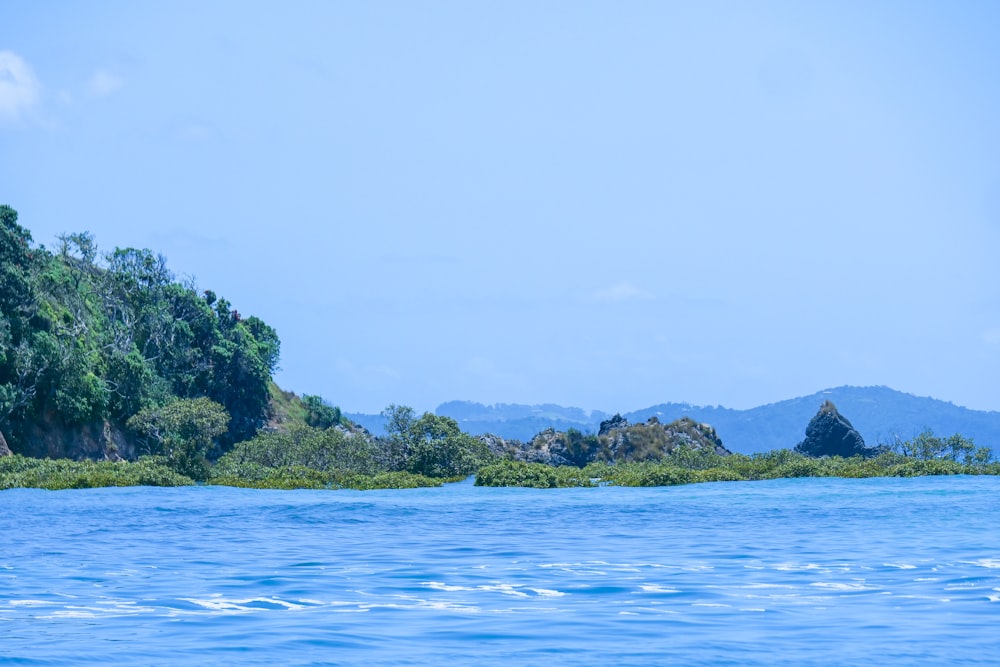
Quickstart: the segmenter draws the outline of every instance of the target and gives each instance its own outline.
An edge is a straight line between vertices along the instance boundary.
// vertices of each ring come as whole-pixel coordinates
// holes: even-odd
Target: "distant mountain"
[[[643,421],[656,414],[662,422],[686,416],[711,424],[730,450],[745,453],[792,447],[803,439],[806,426],[825,400],[831,400],[863,436],[867,445],[889,444],[896,438],[909,439],[928,428],[942,436],[960,433],[982,445],[1000,448],[1000,412],[972,410],[932,398],[915,396],[885,387],[840,387],[747,410],[663,404],[623,415],[631,421]]]
[[[870,446],[892,442],[895,437],[909,439],[928,428],[942,436],[960,433],[975,440],[977,444],[1000,449],[1000,412],[972,410],[936,399],[911,395],[885,387],[841,387],[746,410],[667,403],[623,414],[631,423],[642,422],[655,415],[664,423],[686,416],[713,426],[727,448],[734,452],[749,453],[792,447],[803,439],[806,426],[825,400],[833,401],[842,415],[848,418]],[[525,441],[546,428],[565,430],[572,427],[585,432],[596,432],[601,421],[609,417],[609,413],[550,405],[497,404],[490,406],[465,401],[453,401],[438,406],[436,413],[454,418],[465,431],[473,434],[492,433],[508,439],[513,438]],[[382,433],[382,417],[369,415],[346,415],[375,433]]]
[[[435,412],[439,415],[448,416],[456,420],[465,431],[473,434],[494,433],[508,439],[512,438],[527,441],[543,430],[550,428],[562,431],[572,428],[587,432],[596,432],[598,424],[612,415],[599,411],[590,412],[574,407],[564,407],[552,404],[533,405],[513,404],[497,404],[490,406],[464,401],[452,401],[440,405]]]
[[[493,433],[507,439],[530,440],[538,433],[548,428],[564,431],[571,427],[587,432],[596,430],[600,422],[612,415],[598,411],[589,412],[576,407],[565,407],[552,404],[533,405],[519,404],[503,404],[487,405],[466,401],[452,401],[440,404],[434,414],[454,418],[465,432],[475,434]],[[385,419],[380,415],[345,413],[347,417],[375,434],[384,434]]]
[[[442,416],[448,416],[459,421],[512,421],[522,419],[546,419],[559,420],[574,423],[598,423],[612,415],[598,411],[589,412],[576,407],[564,407],[552,404],[533,405],[517,404],[497,404],[489,406],[469,401],[453,401],[440,404],[435,413]]]
[[[386,421],[380,414],[352,413],[343,412],[343,416],[366,429],[374,435],[385,435],[384,429]]]

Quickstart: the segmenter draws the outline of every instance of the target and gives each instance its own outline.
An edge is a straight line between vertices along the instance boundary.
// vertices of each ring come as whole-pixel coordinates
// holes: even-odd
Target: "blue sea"
[[[663,488],[606,488],[550,490],[477,488],[468,482],[432,489],[388,491],[261,491],[219,487],[102,489],[69,491],[9,490],[0,493],[0,664],[243,665],[1000,665],[1000,477],[940,477],[911,479],[814,479],[717,483]]]

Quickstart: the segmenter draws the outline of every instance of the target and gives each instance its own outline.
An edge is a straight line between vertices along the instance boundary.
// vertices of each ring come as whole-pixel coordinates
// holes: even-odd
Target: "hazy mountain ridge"
[[[889,444],[896,438],[910,438],[929,428],[939,435],[961,433],[982,445],[991,446],[1000,441],[1000,412],[976,411],[933,398],[916,396],[882,386],[868,387],[844,386],[745,410],[666,404],[651,407],[623,415],[631,421],[640,421],[660,412],[660,420],[672,420],[686,415],[714,426],[727,447],[734,451],[747,453],[794,446],[803,439],[806,425],[825,400],[831,400],[863,436],[867,445]]]
[[[457,421],[512,421],[522,419],[555,419],[575,423],[597,423],[613,415],[599,411],[588,411],[574,407],[566,407],[553,404],[530,405],[497,403],[491,406],[469,401],[449,401],[438,406],[434,413],[451,417]]]
[[[859,431],[869,446],[891,443],[896,437],[908,439],[928,428],[943,436],[960,433],[975,440],[977,444],[994,447],[1000,446],[1000,412],[971,410],[942,400],[912,395],[883,386],[865,387],[844,386],[744,410],[713,406],[699,406],[683,403],[665,403],[621,414],[632,423],[644,422],[654,414],[664,423],[686,416],[714,427],[727,448],[735,452],[748,453],[793,447],[803,439],[807,424],[825,400],[831,400]],[[570,428],[596,433],[601,420],[609,418],[609,413],[548,404],[535,406],[516,404],[484,405],[466,401],[453,401],[440,404],[435,413],[456,419],[463,431],[473,434],[492,433],[499,436],[527,441],[546,428],[564,431]],[[349,418],[376,432],[381,432],[383,420],[377,415],[347,414]]]

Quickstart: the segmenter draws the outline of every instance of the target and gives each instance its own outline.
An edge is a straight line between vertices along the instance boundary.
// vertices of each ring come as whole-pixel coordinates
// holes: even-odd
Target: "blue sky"
[[[0,202],[14,206],[39,243],[51,245],[58,233],[90,230],[102,247],[148,247],[166,254],[170,267],[276,327],[282,340],[281,386],[320,395],[350,411],[376,412],[391,402],[428,410],[445,400],[565,404],[616,412],[673,400],[745,408],[844,384],[879,384],[980,409],[1000,410],[1000,181],[1000,4],[985,2],[295,2],[79,2],[13,1],[0,9]]]

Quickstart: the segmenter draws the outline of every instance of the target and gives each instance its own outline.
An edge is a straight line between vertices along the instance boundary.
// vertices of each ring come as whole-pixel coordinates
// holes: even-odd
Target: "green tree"
[[[969,465],[984,465],[992,459],[992,450],[987,447],[977,447],[972,438],[967,438],[957,433],[947,438],[942,438],[935,435],[931,429],[926,429],[915,437],[909,440],[897,439],[891,449],[906,456],[924,460],[939,459],[953,461]]]
[[[31,246],[31,234],[18,224],[16,210],[0,205],[0,427],[13,443],[41,422],[70,427],[104,419],[120,423],[145,410],[153,410],[175,398],[192,399],[206,397],[223,406],[230,416],[228,431],[218,439],[223,446],[250,438],[265,422],[270,398],[269,385],[279,357],[280,345],[276,332],[257,317],[242,317],[231,305],[208,290],[200,297],[193,285],[176,282],[163,256],[147,249],[117,248],[98,263],[98,247],[89,232],[59,235],[56,254]],[[317,413],[317,419],[327,419],[330,415]]]
[[[140,437],[146,453],[165,457],[169,465],[178,472],[196,480],[206,480],[210,469],[207,458],[213,448],[215,439],[226,432],[230,418],[223,406],[205,397],[193,399],[177,399],[162,406],[145,408],[128,420],[127,426]]]
[[[386,420],[387,437],[381,441],[383,463],[389,470],[403,470],[431,477],[453,477],[471,474],[493,457],[486,444],[477,439],[462,432],[454,419],[427,413],[416,419],[413,408],[391,404],[381,414]]]
[[[421,417],[411,422],[409,428],[411,447],[407,468],[411,472],[432,477],[453,477],[470,475],[493,458],[485,443],[461,431],[456,421],[449,417],[425,413]]]
[[[38,377],[43,370],[43,364],[31,346],[31,328],[29,319],[35,309],[35,295],[31,280],[34,258],[30,246],[31,234],[18,224],[17,211],[3,204],[0,208],[0,429],[6,429],[12,416],[26,409],[35,398]]]
[[[331,406],[324,401],[321,396],[315,395],[302,395],[302,402],[307,412],[306,417],[306,423],[310,426],[322,429],[329,428],[340,424],[342,415],[339,407]]]
[[[14,209],[6,205],[0,205],[0,312],[10,318],[16,313],[24,313],[33,301],[32,287],[30,278],[33,259],[33,254],[30,246],[32,239],[30,232],[18,224],[18,214]]]
[[[110,327],[111,343],[116,351],[127,354],[134,344],[147,360],[156,356],[156,347],[163,335],[162,328],[167,321],[163,308],[164,292],[173,279],[173,274],[167,269],[165,257],[147,249],[117,248],[106,256],[107,270],[103,273],[99,289]]]
[[[234,473],[238,476],[240,470],[249,464],[273,469],[298,466],[327,472],[331,471],[374,474],[380,471],[375,446],[367,436],[359,433],[348,433],[336,428],[321,429],[296,423],[286,430],[262,433],[248,441],[239,443],[219,460],[219,472],[224,475]]]
[[[592,462],[600,447],[600,443],[596,435],[586,435],[574,428],[569,428],[566,432],[560,435],[559,442],[562,446],[561,455],[571,464],[581,468]]]
[[[414,411],[411,407],[391,404],[380,413],[386,421],[385,429],[388,436],[382,441],[381,453],[383,465],[389,470],[403,470],[410,455],[413,445],[411,427],[414,420]]]
[[[229,444],[252,438],[266,420],[266,412],[270,399],[269,383],[277,363],[280,348],[277,335],[273,329],[254,316],[243,320],[233,311],[224,317],[220,312],[220,330],[224,339],[211,349],[212,378],[208,395],[226,407],[233,419],[225,440]]]

